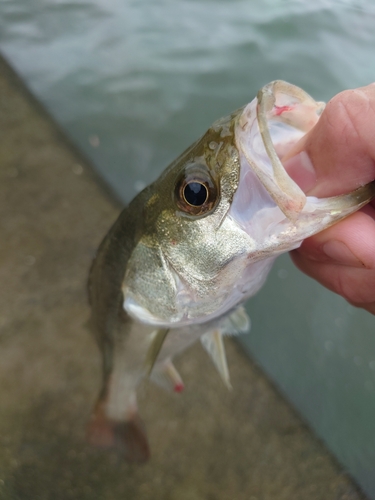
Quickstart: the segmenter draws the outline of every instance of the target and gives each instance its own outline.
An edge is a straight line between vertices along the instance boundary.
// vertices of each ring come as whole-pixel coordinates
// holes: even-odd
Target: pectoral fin
[[[234,335],[238,334],[247,333],[250,329],[251,324],[250,319],[244,307],[240,305],[237,309],[228,316],[229,324],[224,326],[226,327],[222,330],[223,334]]]
[[[226,386],[230,389],[232,388],[230,382],[229,372],[226,358],[225,349],[222,336],[222,332],[220,330],[216,330],[205,334],[201,337],[201,341],[203,346],[209,355],[220,375]]]

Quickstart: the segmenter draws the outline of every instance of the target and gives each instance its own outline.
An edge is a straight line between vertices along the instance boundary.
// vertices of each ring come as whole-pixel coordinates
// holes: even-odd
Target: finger
[[[293,260],[300,269],[331,290],[341,295],[351,303],[375,313],[375,209],[371,207],[366,208],[352,215],[340,223],[304,241],[300,248],[292,253]]]
[[[354,90],[348,90],[339,94],[329,101],[320,119],[316,125],[282,160],[288,172],[300,186],[308,194],[320,197],[326,197],[345,193],[353,190],[375,179],[375,143],[373,139],[375,131],[375,83],[368,86]]]
[[[349,192],[375,179],[375,142],[372,138],[375,120],[375,84],[357,90],[346,91],[333,98],[328,104],[318,123],[303,140],[298,143],[283,161],[289,173],[306,193],[320,197],[327,197]],[[362,307],[375,314],[375,212],[373,203],[361,211],[327,230],[305,241],[300,248],[293,253],[292,258],[299,268],[328,288],[346,298],[350,303]]]
[[[299,252],[293,251],[291,255],[293,261],[298,268],[306,274],[319,282],[328,289],[344,297],[348,302],[357,307],[360,307],[375,315],[375,295],[371,293],[374,287],[375,277],[375,271],[364,270],[360,270],[341,265],[321,263],[314,263],[304,260]],[[364,290],[362,288],[363,283],[370,285]],[[364,291],[369,294],[364,297]]]

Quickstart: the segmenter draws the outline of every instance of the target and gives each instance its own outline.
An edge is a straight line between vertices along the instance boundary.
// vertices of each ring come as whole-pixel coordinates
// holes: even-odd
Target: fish
[[[227,387],[231,388],[223,336],[248,332],[250,320],[242,304],[262,287],[277,256],[299,247],[303,240],[339,221],[368,203],[375,195],[375,183],[370,183],[348,194],[322,199],[306,195],[287,173],[281,159],[318,122],[325,105],[316,101],[298,86],[279,80],[265,85],[251,102],[213,123],[206,133],[182,153],[156,180],[137,195],[121,213],[100,245],[90,271],[88,288],[91,307],[90,324],[102,354],[102,386],[87,428],[88,442],[103,448],[114,448],[128,461],[141,463],[149,459],[150,449],[144,423],[138,412],[136,390],[141,380],[147,377],[164,388],[181,392],[185,385],[173,363],[173,358],[199,339],[210,357]]]

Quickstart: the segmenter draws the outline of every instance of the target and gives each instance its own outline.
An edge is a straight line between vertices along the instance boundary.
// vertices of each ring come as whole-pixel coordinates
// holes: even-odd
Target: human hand
[[[282,160],[289,174],[307,194],[319,197],[327,197],[347,193],[375,179],[375,83],[359,89],[345,91],[335,96],[327,105],[317,125]],[[341,295],[350,303],[375,314],[375,201],[335,225],[304,241],[300,248],[291,252],[292,258],[297,267],[331,290]]]

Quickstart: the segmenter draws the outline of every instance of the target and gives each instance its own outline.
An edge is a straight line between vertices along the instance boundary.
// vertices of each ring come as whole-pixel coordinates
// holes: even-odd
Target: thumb
[[[305,137],[294,146],[282,160],[288,173],[307,194],[319,197],[328,197],[347,193],[375,179],[375,142],[373,138],[375,130],[375,83],[361,89],[344,91],[336,96],[328,103],[317,124]],[[375,201],[363,209],[324,231],[304,241],[300,248],[291,253],[296,266],[331,290],[341,295],[353,304],[362,307],[375,314]]]
[[[342,92],[329,101],[319,120],[313,129],[296,144],[282,159],[284,165],[288,173],[307,194],[322,197],[327,197],[347,193],[375,179],[375,83],[361,88]]]

